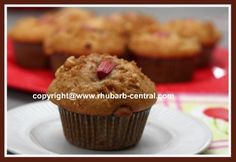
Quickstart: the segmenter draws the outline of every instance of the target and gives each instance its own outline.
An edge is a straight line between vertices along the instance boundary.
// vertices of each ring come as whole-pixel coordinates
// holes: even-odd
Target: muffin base
[[[107,116],[98,116],[86,115],[72,112],[68,111],[63,108],[59,108],[60,115],[62,123],[64,134],[67,141],[76,146],[88,149],[97,150],[119,150],[127,148],[136,145],[139,141],[142,135],[149,113],[150,109],[144,111],[138,112],[133,113],[130,117],[119,117],[111,115]]]
[[[197,66],[200,67],[205,67],[210,65],[212,60],[212,54],[215,47],[216,46],[212,46],[208,47],[203,47],[202,51],[199,55],[198,59],[197,60]]]
[[[124,59],[129,61],[133,61],[134,60],[134,56],[131,50],[127,49],[126,50],[125,58]]]
[[[50,66],[51,70],[55,73],[58,68],[62,65],[63,65],[66,60],[70,55],[63,54],[59,53],[55,54],[53,54],[49,56]]]
[[[30,68],[34,69],[47,68],[49,64],[48,58],[45,54],[42,47],[42,43],[38,43],[34,44],[30,43],[26,43],[18,42],[14,41],[13,44],[14,45],[16,62],[19,65],[25,68]]]
[[[196,59],[197,57],[174,58],[154,58],[156,59],[139,56],[134,56],[134,59],[137,63],[142,69],[142,72],[147,75],[150,79],[157,83],[179,82],[183,82],[191,80],[195,69],[196,63]]]

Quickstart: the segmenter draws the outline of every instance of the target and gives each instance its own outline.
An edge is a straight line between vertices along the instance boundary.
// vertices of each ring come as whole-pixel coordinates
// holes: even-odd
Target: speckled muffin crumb
[[[125,12],[121,13],[115,13],[107,17],[108,23],[114,24],[118,27],[121,28],[123,27],[127,34],[130,34],[139,30],[143,28],[144,27],[155,24],[159,24],[158,20],[155,19],[155,18],[148,15],[145,15],[141,13],[135,12]]]
[[[85,21],[88,19],[92,18],[96,16],[95,12],[90,11],[85,9],[79,8],[63,8],[57,11],[58,12],[53,13],[51,17],[49,16],[50,19],[55,25],[60,26],[67,26],[67,25],[80,22]]]
[[[93,18],[92,18],[80,23],[82,25],[93,26],[93,27],[105,29],[111,31],[116,32],[123,35],[126,35],[126,31],[124,23],[112,19],[108,16],[98,16]]]
[[[192,38],[185,38],[180,36],[174,32],[166,31],[159,29],[161,28],[151,27],[147,28],[149,29],[145,29],[137,33],[132,35],[129,42],[129,49],[134,53],[138,55],[156,58],[171,58],[186,57],[195,55],[199,53],[201,49],[201,45],[200,44],[196,39]]]
[[[125,60],[112,56],[105,54],[91,54],[87,56],[82,56],[78,58],[72,57],[68,58],[64,65],[59,68],[56,73],[56,77],[50,85],[47,93],[68,93],[72,92],[80,94],[97,94],[102,93],[106,94],[111,93],[118,94],[122,93],[129,94],[135,93],[134,94],[146,93],[150,94],[155,93],[155,86],[153,82],[141,72],[141,70],[136,66],[135,62],[129,62]],[[119,109],[132,111],[133,112],[137,112],[148,109],[155,103],[156,99],[81,99],[73,101],[66,99],[58,100],[52,99],[52,102],[59,106],[64,108],[69,111],[92,115],[110,115],[117,112]],[[102,61],[107,59],[111,61],[117,65],[113,69],[109,75],[102,79],[98,78],[96,71],[99,65]]]
[[[13,40],[21,42],[30,43],[41,43],[46,36],[53,30],[52,26],[47,23],[42,22],[41,20],[35,17],[26,17],[28,18],[24,18],[18,21],[11,30],[10,29],[9,35]]]
[[[167,29],[168,30],[175,31],[182,36],[187,37],[195,37],[205,46],[211,46],[218,42],[220,40],[221,36],[220,32],[216,29],[212,23],[213,22],[208,21],[204,21],[191,19],[182,19],[177,20],[174,20],[163,24],[163,28]]]
[[[69,28],[57,30],[45,39],[44,46],[46,53],[50,55],[50,54],[61,53],[65,54],[78,56],[83,55],[87,55],[93,52],[104,53],[109,53],[112,55],[123,55],[124,53],[126,42],[124,37],[118,33],[107,30],[99,27],[95,25],[85,24],[83,25],[79,24],[73,26]]]

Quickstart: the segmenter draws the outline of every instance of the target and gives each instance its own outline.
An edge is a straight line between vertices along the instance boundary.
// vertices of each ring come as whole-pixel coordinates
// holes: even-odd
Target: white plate
[[[48,101],[42,101],[29,104],[10,110],[7,114],[7,147],[9,151],[20,154],[75,154],[79,155],[92,154],[134,154],[149,155],[172,154],[178,155],[195,154],[199,153],[208,147],[211,141],[212,136],[210,131],[205,124],[192,117],[181,112],[180,111],[154,105],[152,109],[145,128],[144,133],[139,144],[132,148],[119,151],[95,151],[78,148],[68,143],[65,139],[63,133],[58,111],[56,106]]]

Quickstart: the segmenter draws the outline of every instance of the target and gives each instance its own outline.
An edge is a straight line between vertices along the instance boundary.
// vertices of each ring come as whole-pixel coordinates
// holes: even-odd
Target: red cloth
[[[214,58],[212,66],[205,68],[199,69],[198,68],[194,74],[193,80],[191,82],[181,83],[163,84],[159,84],[157,85],[157,89],[159,92],[180,93],[228,93],[228,50],[226,49],[220,48],[216,48],[213,54]],[[218,79],[214,77],[212,68],[217,67],[223,68],[226,74],[222,77]]]
[[[201,69],[196,70],[192,82],[180,83],[162,84],[158,84],[157,87],[158,92],[165,93],[223,93],[228,93],[228,74],[219,79],[216,79],[213,74],[212,69],[214,66],[218,66],[225,70],[226,74],[227,73],[228,63],[228,53],[227,49],[220,48],[216,48],[214,52],[214,63],[212,67]],[[31,92],[46,92],[49,85],[53,78],[53,73],[49,70],[35,70],[25,69],[17,65],[14,58],[14,50],[11,43],[8,39],[7,54],[8,52],[7,63],[7,82],[8,86],[14,88],[23,90]]]

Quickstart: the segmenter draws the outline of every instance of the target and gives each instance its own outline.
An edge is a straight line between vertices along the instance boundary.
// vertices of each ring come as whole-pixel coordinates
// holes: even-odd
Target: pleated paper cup
[[[119,150],[127,148],[133,146],[138,143],[142,135],[149,113],[150,109],[143,111],[134,113],[130,116],[124,117],[118,117],[113,115],[105,116],[98,116],[86,115],[68,111],[63,108],[59,108],[60,115],[62,123],[64,134],[66,139],[72,144],[83,148],[95,150]]]
[[[213,52],[215,48],[215,45],[208,47],[203,47],[202,51],[199,56],[197,60],[197,66],[200,67],[204,67],[210,65],[212,60]]]

